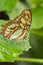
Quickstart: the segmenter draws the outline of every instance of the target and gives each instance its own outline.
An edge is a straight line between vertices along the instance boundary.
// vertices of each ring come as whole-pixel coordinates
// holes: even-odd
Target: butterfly
[[[21,40],[25,38],[26,34],[30,28],[30,27],[32,20],[32,15],[30,10],[28,9],[26,9],[22,11],[20,15],[15,18],[11,21],[7,23],[2,26],[2,30],[1,34],[6,38],[10,39],[11,40]]]

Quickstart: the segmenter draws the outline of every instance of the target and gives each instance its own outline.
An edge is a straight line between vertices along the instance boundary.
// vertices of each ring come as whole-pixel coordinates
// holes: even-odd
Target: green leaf
[[[43,0],[26,0],[28,4],[30,4],[32,8],[39,7],[43,7]]]
[[[12,41],[3,37],[4,36],[0,34],[0,61],[3,60],[1,61],[8,62],[14,62],[14,59],[19,57],[20,54],[23,54],[23,51],[28,51],[31,47],[29,41],[29,32],[28,32],[25,39],[23,40],[19,40],[15,41],[17,40],[12,40]],[[0,33],[1,31],[3,23],[4,24],[8,22],[9,21],[0,20]],[[20,33],[20,32],[19,31],[19,33]]]
[[[15,6],[18,0],[2,0],[4,1],[0,0],[0,11],[4,11],[2,10],[7,11],[11,11]]]
[[[43,59],[43,28],[41,28],[39,29],[33,30],[30,34],[30,40],[32,48],[31,49],[29,52],[31,54],[29,54],[31,58],[39,58]],[[36,55],[36,53],[37,53],[37,54]],[[41,64],[40,63],[40,65],[41,65]]]
[[[36,4],[40,3],[43,3],[43,0],[26,0],[30,3]]]
[[[32,9],[32,22],[31,29],[37,29],[43,27],[43,8],[39,7],[40,8],[36,8]]]
[[[15,7],[12,11],[7,13],[9,16],[11,20],[15,18],[17,17],[15,16],[18,16],[23,10],[27,8],[27,7],[20,2],[17,2],[16,6]]]
[[[43,26],[42,28],[36,29],[32,29],[31,32],[32,34],[36,34],[43,37]]]

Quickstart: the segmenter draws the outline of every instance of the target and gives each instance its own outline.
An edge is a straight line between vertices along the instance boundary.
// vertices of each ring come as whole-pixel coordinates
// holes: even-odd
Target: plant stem
[[[38,63],[43,63],[43,59],[39,59],[31,58],[19,58],[15,59],[16,61],[23,62],[27,62]]]

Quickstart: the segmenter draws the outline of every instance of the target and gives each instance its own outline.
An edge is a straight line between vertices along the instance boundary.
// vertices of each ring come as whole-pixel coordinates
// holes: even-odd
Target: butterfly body
[[[25,36],[30,27],[31,23],[31,14],[30,10],[27,9],[25,10],[18,16],[13,20],[9,22],[4,25],[3,24],[2,32],[3,36],[9,39],[10,39],[10,38],[13,34],[14,32],[14,35],[16,31],[21,30],[23,31],[21,31],[22,33],[17,37],[13,39],[15,39],[20,40],[18,39],[23,39]],[[11,40],[12,40],[12,39],[11,38]]]

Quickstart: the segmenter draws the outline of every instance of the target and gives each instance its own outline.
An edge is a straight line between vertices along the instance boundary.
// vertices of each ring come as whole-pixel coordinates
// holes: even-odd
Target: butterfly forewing
[[[23,10],[23,12],[13,20],[9,22],[4,25],[3,24],[2,31],[3,36],[11,40],[14,39],[18,39],[16,40],[23,39],[26,35],[26,34],[30,27],[32,18],[31,13],[31,11],[27,9],[25,10]]]

